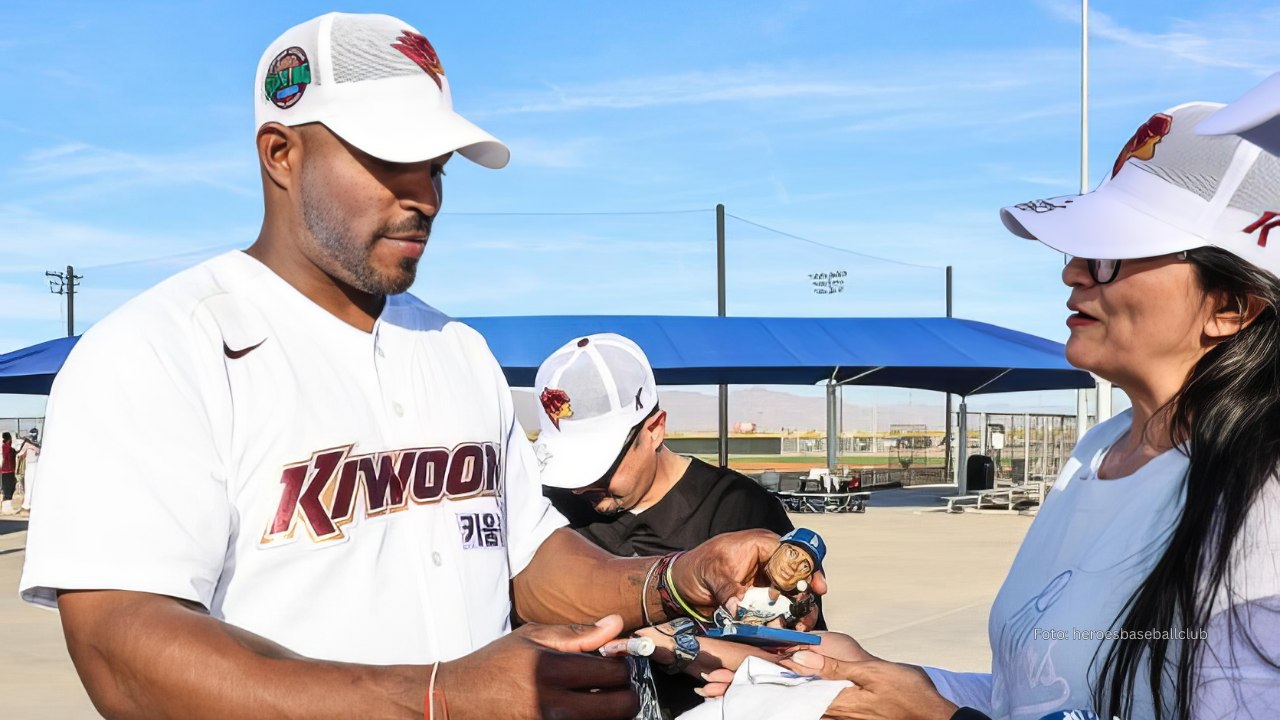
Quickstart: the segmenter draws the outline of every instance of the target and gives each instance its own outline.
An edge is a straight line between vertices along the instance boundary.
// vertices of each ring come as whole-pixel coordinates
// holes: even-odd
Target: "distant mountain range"
[[[759,432],[777,432],[782,430],[826,432],[825,397],[795,394],[762,387],[746,387],[729,391],[729,424],[755,423]],[[882,405],[874,407],[845,402],[842,428],[846,432],[873,430],[873,423],[880,432],[888,432],[894,424],[926,425],[930,430],[942,430],[945,425],[943,403],[918,405]],[[718,403],[715,394],[661,388],[660,403],[668,413],[668,429],[672,432],[714,432],[718,426]],[[528,431],[538,428],[539,402],[531,390],[513,389],[512,393],[518,418]],[[1074,407],[1056,406],[1029,408],[983,403],[988,412],[1074,414]]]

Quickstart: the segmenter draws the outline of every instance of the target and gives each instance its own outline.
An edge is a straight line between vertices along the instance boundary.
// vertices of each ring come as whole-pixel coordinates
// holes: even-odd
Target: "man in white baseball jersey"
[[[452,111],[448,78],[430,42],[409,25],[390,16],[333,13],[287,30],[262,56],[255,81],[256,143],[266,201],[262,231],[249,250],[216,257],[141,294],[88,331],[68,359],[49,397],[39,503],[30,527],[21,593],[30,602],[59,607],[71,655],[96,707],[107,717],[257,718],[444,717],[630,717],[636,710],[626,665],[617,660],[583,655],[645,618],[674,616],[673,593],[704,611],[740,593],[777,544],[769,532],[731,536],[675,558],[614,558],[574,534],[541,496],[533,461],[499,367],[478,334],[407,294],[441,202],[443,167],[454,153],[494,169],[508,162],[506,146]],[[110,428],[131,420],[155,427],[145,452],[115,445]],[[509,627],[513,594],[515,614],[525,621],[597,625]],[[127,496],[129,518],[108,512]]]

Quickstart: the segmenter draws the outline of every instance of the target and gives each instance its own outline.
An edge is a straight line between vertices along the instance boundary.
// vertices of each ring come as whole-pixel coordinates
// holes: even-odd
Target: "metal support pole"
[[[1023,440],[1024,464],[1023,483],[1029,482],[1030,468],[1030,414],[1023,414]]]
[[[948,392],[945,397],[944,442],[945,447],[944,458],[944,477],[952,477],[952,461],[950,447],[952,439],[952,395]],[[952,317],[952,266],[948,265],[945,272],[946,314],[947,319]]]
[[[838,436],[836,414],[836,394],[837,386],[833,381],[829,380],[826,386],[827,412],[827,467],[829,475],[836,475]]]
[[[1088,422],[1087,390],[1077,390],[1077,427],[1076,438],[1077,442],[1086,433]]]
[[[726,317],[726,278],[725,245],[725,206],[721,204],[716,204],[717,261],[718,317]],[[720,467],[728,467],[728,390],[726,384],[720,384],[718,388],[719,412],[719,442],[718,457]]]
[[[1113,413],[1112,383],[1102,378],[1096,378],[1097,382],[1097,401],[1095,422],[1100,423],[1112,417]]]
[[[967,465],[965,455],[967,451],[967,405],[965,396],[961,396],[958,413],[957,462],[957,484],[958,494],[962,495],[967,494]]]

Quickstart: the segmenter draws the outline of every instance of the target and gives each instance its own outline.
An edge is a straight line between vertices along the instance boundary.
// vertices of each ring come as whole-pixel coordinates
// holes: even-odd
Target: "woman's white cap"
[[[1122,259],[1157,256],[1205,246],[1222,248],[1280,277],[1280,229],[1273,238],[1269,233],[1280,226],[1280,159],[1235,136],[1209,136],[1196,133],[1196,125],[1223,106],[1211,103],[1187,103],[1156,114],[1143,123],[1123,149],[1101,184],[1091,193],[1024,202],[1001,210],[1002,223],[1017,236],[1037,240],[1068,255],[1097,259]]]
[[[1271,76],[1237,100],[1229,104],[1199,123],[1196,131],[1207,135],[1238,135],[1271,153],[1280,155],[1280,72]]]

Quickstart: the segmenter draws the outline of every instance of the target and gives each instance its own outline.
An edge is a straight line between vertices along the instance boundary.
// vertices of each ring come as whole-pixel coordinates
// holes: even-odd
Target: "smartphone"
[[[785,629],[737,623],[733,623],[721,628],[713,628],[706,632],[706,637],[747,644],[758,647],[787,647],[795,645],[819,645],[823,637],[817,634]]]

